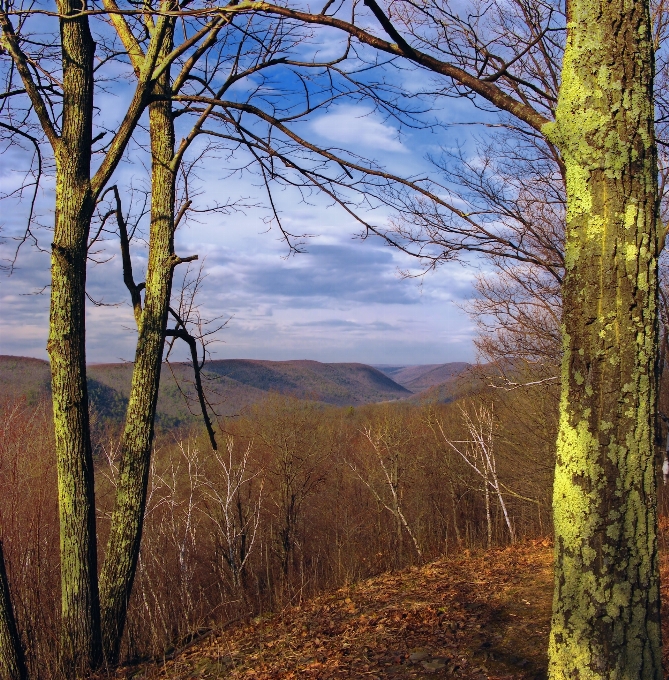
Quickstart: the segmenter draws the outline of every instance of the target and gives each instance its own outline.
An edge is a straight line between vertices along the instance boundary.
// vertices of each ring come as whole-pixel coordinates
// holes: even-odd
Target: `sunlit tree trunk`
[[[94,76],[93,61],[95,48],[86,17],[61,20],[63,83],[62,134],[55,151],[56,169],[56,206],[51,265],[52,273],[49,341],[47,347],[51,363],[53,405],[59,493],[62,606],[61,653],[63,669],[69,676],[86,674],[88,669],[96,667],[100,658],[100,639],[93,469],[89,424],[85,345],[85,297],[87,242],[94,205],[90,176]],[[64,0],[59,3],[59,11],[66,15],[81,11],[79,4]]]
[[[165,334],[175,260],[173,237],[174,233],[176,172],[173,166],[175,137],[170,96],[170,73],[168,68],[154,87],[155,101],[149,106],[149,119],[152,159],[151,223],[149,245],[149,258],[143,309],[137,309],[138,337],[130,396],[126,415],[116,499],[105,559],[100,577],[102,612],[102,631],[105,661],[111,665],[117,662],[140,549],[155,419]],[[162,55],[171,50],[173,26],[166,33]]]
[[[85,346],[85,295],[87,250],[90,226],[97,199],[119,162],[152,90],[154,69],[166,26],[173,21],[163,15],[155,22],[144,65],[138,72],[138,85],[127,111],[105,155],[91,180],[95,45],[90,31],[86,4],[81,0],[58,0],[62,70],[62,106],[60,112],[53,113],[42,97],[12,24],[4,8],[0,8],[3,47],[11,56],[42,128],[54,151],[56,174],[56,202],[51,264],[50,332],[47,347],[51,364],[53,408],[58,479],[61,567],[61,671],[66,678],[86,677],[100,664],[102,657],[95,521],[94,477],[89,425]]]
[[[653,50],[648,2],[636,0],[571,0],[568,4],[568,31],[556,123],[543,126],[547,135],[559,148],[566,167],[567,189],[566,277],[564,286],[562,390],[554,500],[556,558],[554,607],[549,653],[551,678],[661,679],[660,605],[656,529],[656,485],[654,463],[654,413],[656,401],[657,311],[657,165],[654,135],[653,84]]]

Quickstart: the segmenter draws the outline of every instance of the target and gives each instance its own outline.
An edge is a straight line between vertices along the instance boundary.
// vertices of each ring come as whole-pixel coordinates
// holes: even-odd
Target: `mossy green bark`
[[[153,91],[154,101],[149,108],[149,122],[152,158],[152,182],[149,254],[144,303],[138,325],[138,337],[130,396],[121,448],[121,461],[115,503],[105,558],[100,577],[103,649],[106,662],[113,665],[117,662],[140,549],[163,350],[175,259],[173,238],[174,230],[176,170],[173,166],[175,138],[170,92],[170,73],[168,68],[156,84]],[[166,30],[161,57],[170,52],[172,44],[173,26]]]
[[[53,405],[59,493],[61,571],[61,657],[64,674],[68,677],[85,677],[100,661],[100,639],[93,466],[90,440],[85,349],[85,298],[87,242],[95,202],[90,181],[90,171],[94,83],[93,60],[95,48],[86,17],[61,20],[63,80],[62,133],[55,151],[56,169],[56,205],[51,264],[50,334],[47,347],[51,363]],[[80,3],[60,0],[58,10],[65,15],[81,11]]]
[[[555,545],[555,592],[549,652],[550,678],[658,679],[662,677],[656,525],[656,487],[654,461],[655,362],[657,349],[657,163],[654,138],[653,83],[653,50],[648,2],[637,0],[570,0],[568,28],[556,122],[545,126],[543,131],[560,150],[566,167],[567,195],[566,272],[564,287],[562,393],[554,497]]]

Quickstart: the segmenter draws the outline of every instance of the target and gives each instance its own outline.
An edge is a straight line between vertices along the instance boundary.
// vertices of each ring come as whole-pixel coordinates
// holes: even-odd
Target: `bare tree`
[[[148,112],[152,165],[152,194],[148,268],[145,282],[135,283],[130,252],[130,240],[117,189],[113,188],[115,205],[101,219],[115,216],[119,231],[125,283],[129,291],[139,332],[133,379],[124,434],[118,492],[107,551],[101,574],[104,654],[108,663],[116,663],[139,552],[156,405],[165,338],[169,338],[167,356],[178,338],[186,342],[190,351],[199,403],[213,450],[218,449],[200,374],[207,356],[206,338],[217,329],[204,330],[194,301],[201,278],[197,276],[188,295],[175,304],[172,300],[173,269],[179,264],[197,259],[197,254],[179,258],[174,251],[174,232],[191,211],[223,211],[229,208],[222,203],[196,208],[190,178],[194,163],[185,161],[188,150],[203,135],[219,140],[196,153],[196,161],[206,154],[224,154],[233,162],[242,150],[247,156],[239,162],[241,169],[256,171],[266,188],[272,215],[288,243],[297,250],[293,240],[300,237],[283,230],[271,186],[291,183],[311,189],[342,184],[340,168],[334,181],[327,180],[311,161],[305,170],[291,158],[309,151],[315,158],[326,153],[313,145],[309,150],[301,140],[292,140],[292,147],[277,138],[275,128],[287,120],[294,121],[326,105],[342,93],[333,85],[331,70],[337,70],[341,57],[328,62],[289,59],[284,55],[304,42],[303,34],[284,29],[281,21],[256,21],[253,15],[238,22],[218,15],[203,25],[211,27],[196,51],[177,63],[182,68],[172,79],[169,68],[164,69]],[[105,5],[137,74],[142,72],[142,24],[132,27],[116,4],[110,1]],[[278,94],[267,95],[271,82],[266,72],[287,68],[298,85],[306,87],[307,97],[301,108],[292,101],[284,73]],[[254,86],[243,101],[220,99],[231,88],[253,78]],[[175,120],[195,120],[178,145],[175,141]],[[325,89],[309,79],[309,70],[327,80]],[[181,204],[177,211],[177,177],[183,177]],[[350,91],[349,77],[342,71],[343,92]],[[172,34],[166,34],[165,53],[171,50]],[[260,136],[257,121],[266,126],[265,137]],[[217,123],[214,129],[205,126],[211,119]],[[175,327],[168,327],[168,319],[172,317]],[[203,353],[198,358],[198,343]]]
[[[147,19],[140,40],[135,39],[113,1],[104,12],[79,3],[59,3],[56,10],[6,5],[0,13],[7,92],[3,95],[3,129],[12,139],[27,140],[34,145],[37,155],[36,188],[44,168],[42,142],[46,141],[55,162],[56,192],[56,218],[52,250],[51,312],[49,350],[51,361],[57,458],[59,462],[62,566],[62,655],[64,672],[83,675],[100,664],[102,656],[94,507],[94,490],[86,382],[84,313],[86,270],[90,230],[95,208],[122,156],[144,110],[150,106],[149,119],[165,133],[154,136],[153,223],[158,225],[150,267],[151,285],[147,287],[143,311],[139,306],[140,286],[127,276],[136,312],[142,312],[140,331],[158,326],[153,342],[160,346],[157,352],[148,347],[150,339],[140,340],[149,373],[161,356],[172,269],[179,261],[171,251],[174,191],[160,191],[161,184],[170,184],[175,171],[164,161],[173,155],[173,122],[165,96],[170,78],[170,64],[183,57],[181,76],[185,79],[202,52],[215,41],[219,29],[228,23],[225,8],[218,11],[213,19],[196,20],[193,32],[185,28],[182,43],[174,45],[175,4],[167,1],[145,10],[129,9],[130,21]],[[103,24],[100,37],[106,53],[98,66],[94,64],[96,45],[90,28],[90,16],[108,14],[119,32],[136,75],[136,87],[123,119],[100,152],[93,146],[112,131],[105,129],[94,135],[94,92],[97,69],[120,55]],[[51,38],[33,40],[29,29],[30,19],[58,18],[58,32]],[[135,540],[121,541],[121,574],[132,572],[136,561]],[[104,584],[113,583],[112,609],[116,610],[133,578],[109,578],[105,571]],[[142,413],[129,424],[149,433],[136,435],[150,441],[152,422],[142,422]],[[117,616],[113,616],[112,633],[105,638],[118,639]],[[150,380],[144,371],[138,372],[140,382]],[[31,203],[28,230],[34,217]],[[150,406],[153,396],[149,389],[146,400]],[[138,534],[137,526],[128,528],[128,532]],[[91,171],[95,153],[100,157]],[[127,465],[120,476],[126,478]]]
[[[473,414],[464,406],[460,407],[461,414],[470,437],[468,440],[454,441],[447,437],[440,422],[439,426],[443,439],[452,451],[459,455],[476,474],[482,479],[485,502],[487,525],[487,539],[488,547],[492,546],[492,526],[490,502],[490,493],[493,492],[496,496],[508,530],[511,543],[515,543],[515,531],[505,503],[501,485],[498,475],[494,449],[494,428],[493,407],[482,404],[472,406]]]
[[[294,570],[297,549],[299,548],[305,502],[321,488],[325,480],[325,462],[329,456],[332,443],[325,439],[327,433],[320,424],[314,422],[314,414],[319,406],[276,395],[259,404],[257,410],[263,409],[264,417],[255,424],[254,440],[261,449],[263,464],[269,486],[267,494],[268,503],[274,507],[272,512],[276,528],[277,551],[280,557],[282,575],[286,583]]]
[[[226,443],[226,454],[215,452],[216,469],[221,476],[207,482],[207,499],[205,512],[218,530],[217,540],[221,546],[221,555],[227,567],[233,593],[238,596],[244,596],[245,569],[254,547],[259,527],[264,484],[262,478],[258,489],[252,497],[252,483],[260,474],[260,470],[252,472],[249,460],[253,442],[249,443],[239,459],[235,461],[235,442],[233,436],[228,436]]]
[[[62,601],[62,644],[63,668],[82,676],[100,663],[101,657],[93,478],[86,380],[84,306],[88,234],[95,204],[120,159],[148,100],[153,83],[159,49],[167,20],[159,19],[146,64],[125,117],[95,172],[91,173],[94,138],[93,132],[94,62],[95,45],[84,6],[77,3],[59,2],[56,15],[62,17],[56,45],[63,49],[60,64],[54,50],[44,49],[37,62],[26,52],[31,43],[25,24],[30,12],[8,6],[0,14],[4,47],[11,60],[11,68],[21,85],[21,97],[25,94],[54,155],[56,168],[56,218],[52,250],[51,310],[48,350],[51,358],[53,402],[61,499]],[[45,88],[40,84],[50,66],[59,75]],[[19,18],[19,34],[11,22],[12,14]]]
[[[404,500],[407,490],[406,469],[412,454],[409,446],[413,439],[412,434],[401,422],[400,415],[386,412],[379,423],[375,426],[366,427],[362,432],[364,438],[369,444],[373,452],[371,462],[366,460],[368,456],[366,451],[355,460],[346,461],[350,468],[369,490],[380,506],[392,514],[396,523],[396,541],[397,563],[402,564],[402,535],[405,530],[409,536],[420,561],[424,557],[416,534],[405,515]]]

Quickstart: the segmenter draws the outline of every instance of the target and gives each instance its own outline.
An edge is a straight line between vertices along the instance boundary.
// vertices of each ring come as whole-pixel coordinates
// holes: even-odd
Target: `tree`
[[[227,455],[216,452],[214,456],[217,477],[215,481],[207,480],[206,487],[205,513],[217,530],[215,540],[227,569],[221,569],[229,579],[231,594],[243,601],[246,595],[246,567],[256,542],[260,521],[264,479],[260,480],[258,491],[253,488],[253,480],[260,475],[260,471],[252,471],[249,459],[253,444],[252,440],[248,444],[242,454],[236,454],[234,437],[228,435],[226,443]]]
[[[95,506],[85,361],[85,289],[88,236],[96,201],[120,159],[147,101],[156,62],[159,39],[153,43],[151,55],[121,127],[117,133],[103,162],[92,176],[94,61],[95,46],[83,5],[66,1],[58,3],[62,56],[62,113],[58,132],[43,90],[35,80],[17,34],[6,11],[0,13],[4,47],[10,55],[41,126],[52,147],[56,166],[56,208],[52,255],[50,334],[47,348],[51,359],[52,387],[60,495],[62,611],[61,651],[63,667],[82,675],[99,664],[101,651],[95,527]],[[165,19],[159,21],[158,38],[165,31]]]
[[[485,500],[487,531],[487,548],[492,546],[492,531],[490,493],[494,492],[501,508],[512,544],[516,541],[514,528],[505,503],[497,468],[494,447],[494,426],[493,407],[482,404],[473,404],[470,408],[474,412],[470,414],[466,406],[461,406],[461,414],[470,438],[469,440],[453,441],[446,436],[443,427],[439,423],[439,430],[447,446],[463,460],[483,481],[483,488]]]
[[[268,500],[274,507],[273,515],[277,526],[277,552],[280,557],[282,575],[286,586],[293,574],[296,560],[296,552],[300,545],[305,501],[316,493],[323,484],[326,476],[325,462],[331,454],[332,443],[328,438],[324,424],[316,419],[317,406],[308,402],[304,403],[294,398],[274,395],[252,408],[257,417],[254,434],[254,441],[264,456],[263,465],[269,485]]]
[[[565,189],[554,147],[544,139],[516,126],[500,121],[484,139],[477,136],[474,157],[468,158],[461,152],[444,154],[435,164],[447,183],[465,204],[464,211],[493,230],[493,234],[522,245],[518,260],[503,256],[493,247],[481,254],[482,271],[477,274],[475,285],[477,296],[465,304],[465,309],[475,321],[479,332],[475,344],[483,360],[494,363],[503,374],[519,364],[532,367],[536,380],[558,379],[562,350],[560,331],[561,306],[561,286],[564,276]],[[414,222],[421,220],[436,233],[448,231],[449,216],[432,210],[419,214],[417,204]],[[397,230],[407,231],[408,213],[397,224]]]
[[[230,141],[229,161],[241,147],[251,158],[241,162],[262,177],[278,221],[270,183],[287,181],[279,163],[300,176],[300,168],[290,156],[304,153],[301,144],[277,146],[273,127],[279,114],[295,121],[338,96],[330,70],[338,65],[340,58],[325,63],[288,59],[286,55],[304,41],[303,34],[282,30],[280,22],[247,18],[238,26],[226,16],[209,19],[203,12],[209,31],[197,49],[185,59],[173,78],[167,65],[154,87],[153,100],[149,106],[149,124],[152,170],[148,269],[144,283],[135,283],[130,254],[130,241],[117,187],[113,187],[114,206],[102,219],[102,224],[114,214],[118,224],[125,282],[130,294],[138,329],[138,337],[132,383],[123,436],[117,494],[104,564],[101,571],[102,635],[105,660],[111,665],[117,662],[141,541],[157,398],[166,337],[185,340],[189,344],[201,408],[214,450],[217,446],[200,380],[201,363],[197,356],[195,336],[188,330],[191,319],[172,303],[172,273],[178,264],[195,260],[198,256],[178,257],[174,248],[174,233],[193,205],[187,190],[177,211],[177,180],[180,173],[185,177],[188,190],[188,170],[183,170],[187,150],[203,135]],[[138,78],[141,74],[146,58],[141,43],[144,30],[151,36],[151,18],[146,18],[146,25],[131,26],[115,1],[104,2]],[[293,100],[286,74],[279,75],[281,86],[273,97],[266,94],[261,86],[266,72],[288,67],[296,72],[299,85],[307,89],[307,102]],[[255,77],[250,93],[240,100],[221,100],[230,87]],[[175,121],[193,117],[195,121],[176,145]],[[164,35],[163,57],[173,51],[173,25]],[[326,76],[326,87],[319,88],[303,73],[309,71]],[[190,102],[203,99],[202,92],[214,95],[211,103],[201,107]],[[307,171],[301,181],[310,187],[316,183]],[[258,131],[258,121],[269,124],[263,138]],[[217,123],[212,130],[204,127],[212,119]],[[174,318],[174,328],[167,328],[169,315]],[[294,235],[281,231],[289,244]],[[210,145],[204,152],[221,152]],[[240,111],[239,116],[230,115],[230,109]],[[269,107],[272,115],[267,114],[261,105]],[[225,206],[217,204],[214,210],[222,211]]]
[[[557,555],[556,593],[549,651],[552,676],[566,677],[583,668],[608,677],[661,677],[654,457],[656,389],[657,319],[657,156],[654,142],[653,81],[653,49],[648,5],[603,7],[601,17],[588,3],[573,3],[570,16],[556,120],[546,132],[559,146],[567,171],[567,204],[566,273],[563,295],[564,352],[561,415],[554,497]],[[604,79],[595,76],[612,60],[615,68]]]
[[[361,440],[365,445],[361,452],[354,458],[347,460],[347,464],[357,477],[369,490],[380,508],[387,510],[393,516],[395,523],[394,541],[389,550],[395,555],[396,564],[400,566],[403,562],[403,536],[404,530],[409,535],[419,560],[424,560],[423,552],[415,530],[408,521],[406,515],[406,498],[411,496],[409,482],[411,468],[416,466],[415,455],[415,436],[405,422],[401,412],[394,412],[389,408],[381,413],[377,421],[363,429]],[[368,443],[374,455],[369,455]]]
[[[22,118],[29,125],[19,126],[11,118],[1,126],[11,134],[29,139],[34,144],[39,161],[37,185],[42,171],[40,140],[26,131],[35,118],[55,157],[56,205],[52,250],[50,334],[48,348],[51,364],[61,527],[61,563],[62,607],[61,656],[65,674],[85,675],[100,664],[102,657],[96,544],[93,464],[90,439],[85,354],[85,283],[90,229],[96,205],[119,162],[139,120],[171,62],[196,45],[222,21],[221,15],[184,40],[176,49],[170,49],[173,18],[162,12],[151,25],[145,55],[137,74],[136,88],[121,124],[102,153],[102,160],[91,173],[94,144],[108,133],[104,131],[93,137],[95,72],[94,57],[96,47],[89,24],[89,14],[85,5],[67,0],[58,4],[57,11],[9,8],[0,12],[3,47],[10,58],[7,99],[27,95],[30,103]],[[50,49],[50,45],[37,40],[37,60],[25,52],[32,44],[25,24],[28,17],[40,13],[59,17],[58,49]],[[47,60],[62,71],[62,78],[42,83],[43,73],[48,75]],[[11,17],[19,17],[19,33],[15,32]],[[168,2],[160,4],[160,9],[168,13],[172,5]],[[109,47],[104,62],[116,55]],[[12,87],[14,78],[19,78],[22,88]]]
[[[563,295],[563,344],[561,413],[554,499],[556,546],[556,592],[549,653],[551,677],[661,678],[654,451],[657,332],[658,187],[653,104],[653,41],[649,2],[571,0],[568,6],[565,48],[557,103],[545,100],[541,83],[531,82],[532,50],[543,36],[561,29],[552,20],[558,14],[550,4],[516,2],[513,7],[536,15],[541,29],[521,45],[513,32],[499,31],[492,41],[476,33],[499,7],[472,9],[465,19],[447,4],[393,3],[386,14],[374,0],[365,1],[390,40],[385,40],[354,23],[330,16],[277,7],[264,9],[280,15],[339,28],[371,47],[409,60],[452,81],[453,89],[478,98],[513,116],[556,146],[566,181],[567,206]],[[408,30],[409,40],[403,37],[398,25]]]
[[[107,663],[115,664],[117,660],[140,547],[154,423],[173,271],[180,260],[174,252],[174,233],[176,170],[172,165],[175,137],[170,94],[170,70],[168,65],[155,84],[153,94],[154,100],[149,106],[149,128],[152,154],[150,253],[143,306],[138,285],[134,282],[127,233],[116,189],[116,217],[121,237],[125,281],[130,292],[138,328],[137,351],[121,449],[121,459],[115,504],[105,558],[100,575],[101,605],[101,631],[104,657]],[[111,14],[122,40],[138,77],[141,73],[146,57],[121,14]],[[165,32],[160,52],[163,59],[173,48],[174,19]],[[110,0],[107,7],[115,10],[115,3]]]

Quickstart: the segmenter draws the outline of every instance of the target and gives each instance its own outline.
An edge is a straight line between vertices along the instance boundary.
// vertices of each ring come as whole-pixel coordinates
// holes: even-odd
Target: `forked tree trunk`
[[[56,168],[56,207],[51,264],[52,273],[49,341],[47,347],[51,363],[52,388],[59,494],[61,572],[61,661],[64,673],[69,677],[82,677],[98,665],[100,658],[100,640],[93,465],[90,441],[85,348],[85,297],[87,242],[94,203],[90,180],[90,156],[93,108],[93,59],[95,48],[86,17],[61,20],[63,80],[62,135],[55,152]],[[81,11],[80,4],[62,0],[59,4],[59,11],[65,15]]]
[[[3,10],[0,17],[4,47],[9,51],[45,133],[53,147],[56,167],[56,204],[51,266],[52,274],[49,341],[47,347],[51,363],[53,408],[58,479],[61,567],[61,671],[66,678],[89,676],[102,660],[95,523],[94,474],[90,440],[85,351],[85,295],[87,246],[91,220],[97,198],[119,162],[151,92],[153,70],[168,18],[158,18],[147,52],[146,68],[139,72],[138,88],[116,135],[94,178],[90,178],[91,162],[95,44],[91,36],[85,0],[57,0],[62,56],[62,106],[59,135],[36,85],[11,23]]]
[[[11,600],[10,591],[6,571],[2,541],[0,541],[0,677],[10,680],[27,680],[27,672],[23,650],[17,628]]]
[[[567,191],[566,275],[563,294],[564,360],[554,499],[555,541],[555,592],[549,654],[550,678],[660,679],[662,675],[659,614],[659,585],[656,528],[656,485],[654,463],[654,413],[656,405],[657,308],[657,164],[654,139],[653,82],[653,50],[648,2],[639,0],[569,0],[568,29],[556,123],[545,126],[546,134],[559,148],[566,167]]]
[[[154,88],[155,101],[149,106],[149,115],[152,161],[152,188],[149,254],[144,308],[138,321],[138,338],[132,382],[122,442],[120,471],[106,554],[100,577],[102,612],[102,632],[105,661],[110,665],[117,662],[140,549],[149,470],[165,334],[175,260],[173,242],[176,174],[173,166],[175,137],[170,96],[170,74],[168,68]],[[166,32],[162,55],[169,53],[172,43],[172,26]]]

